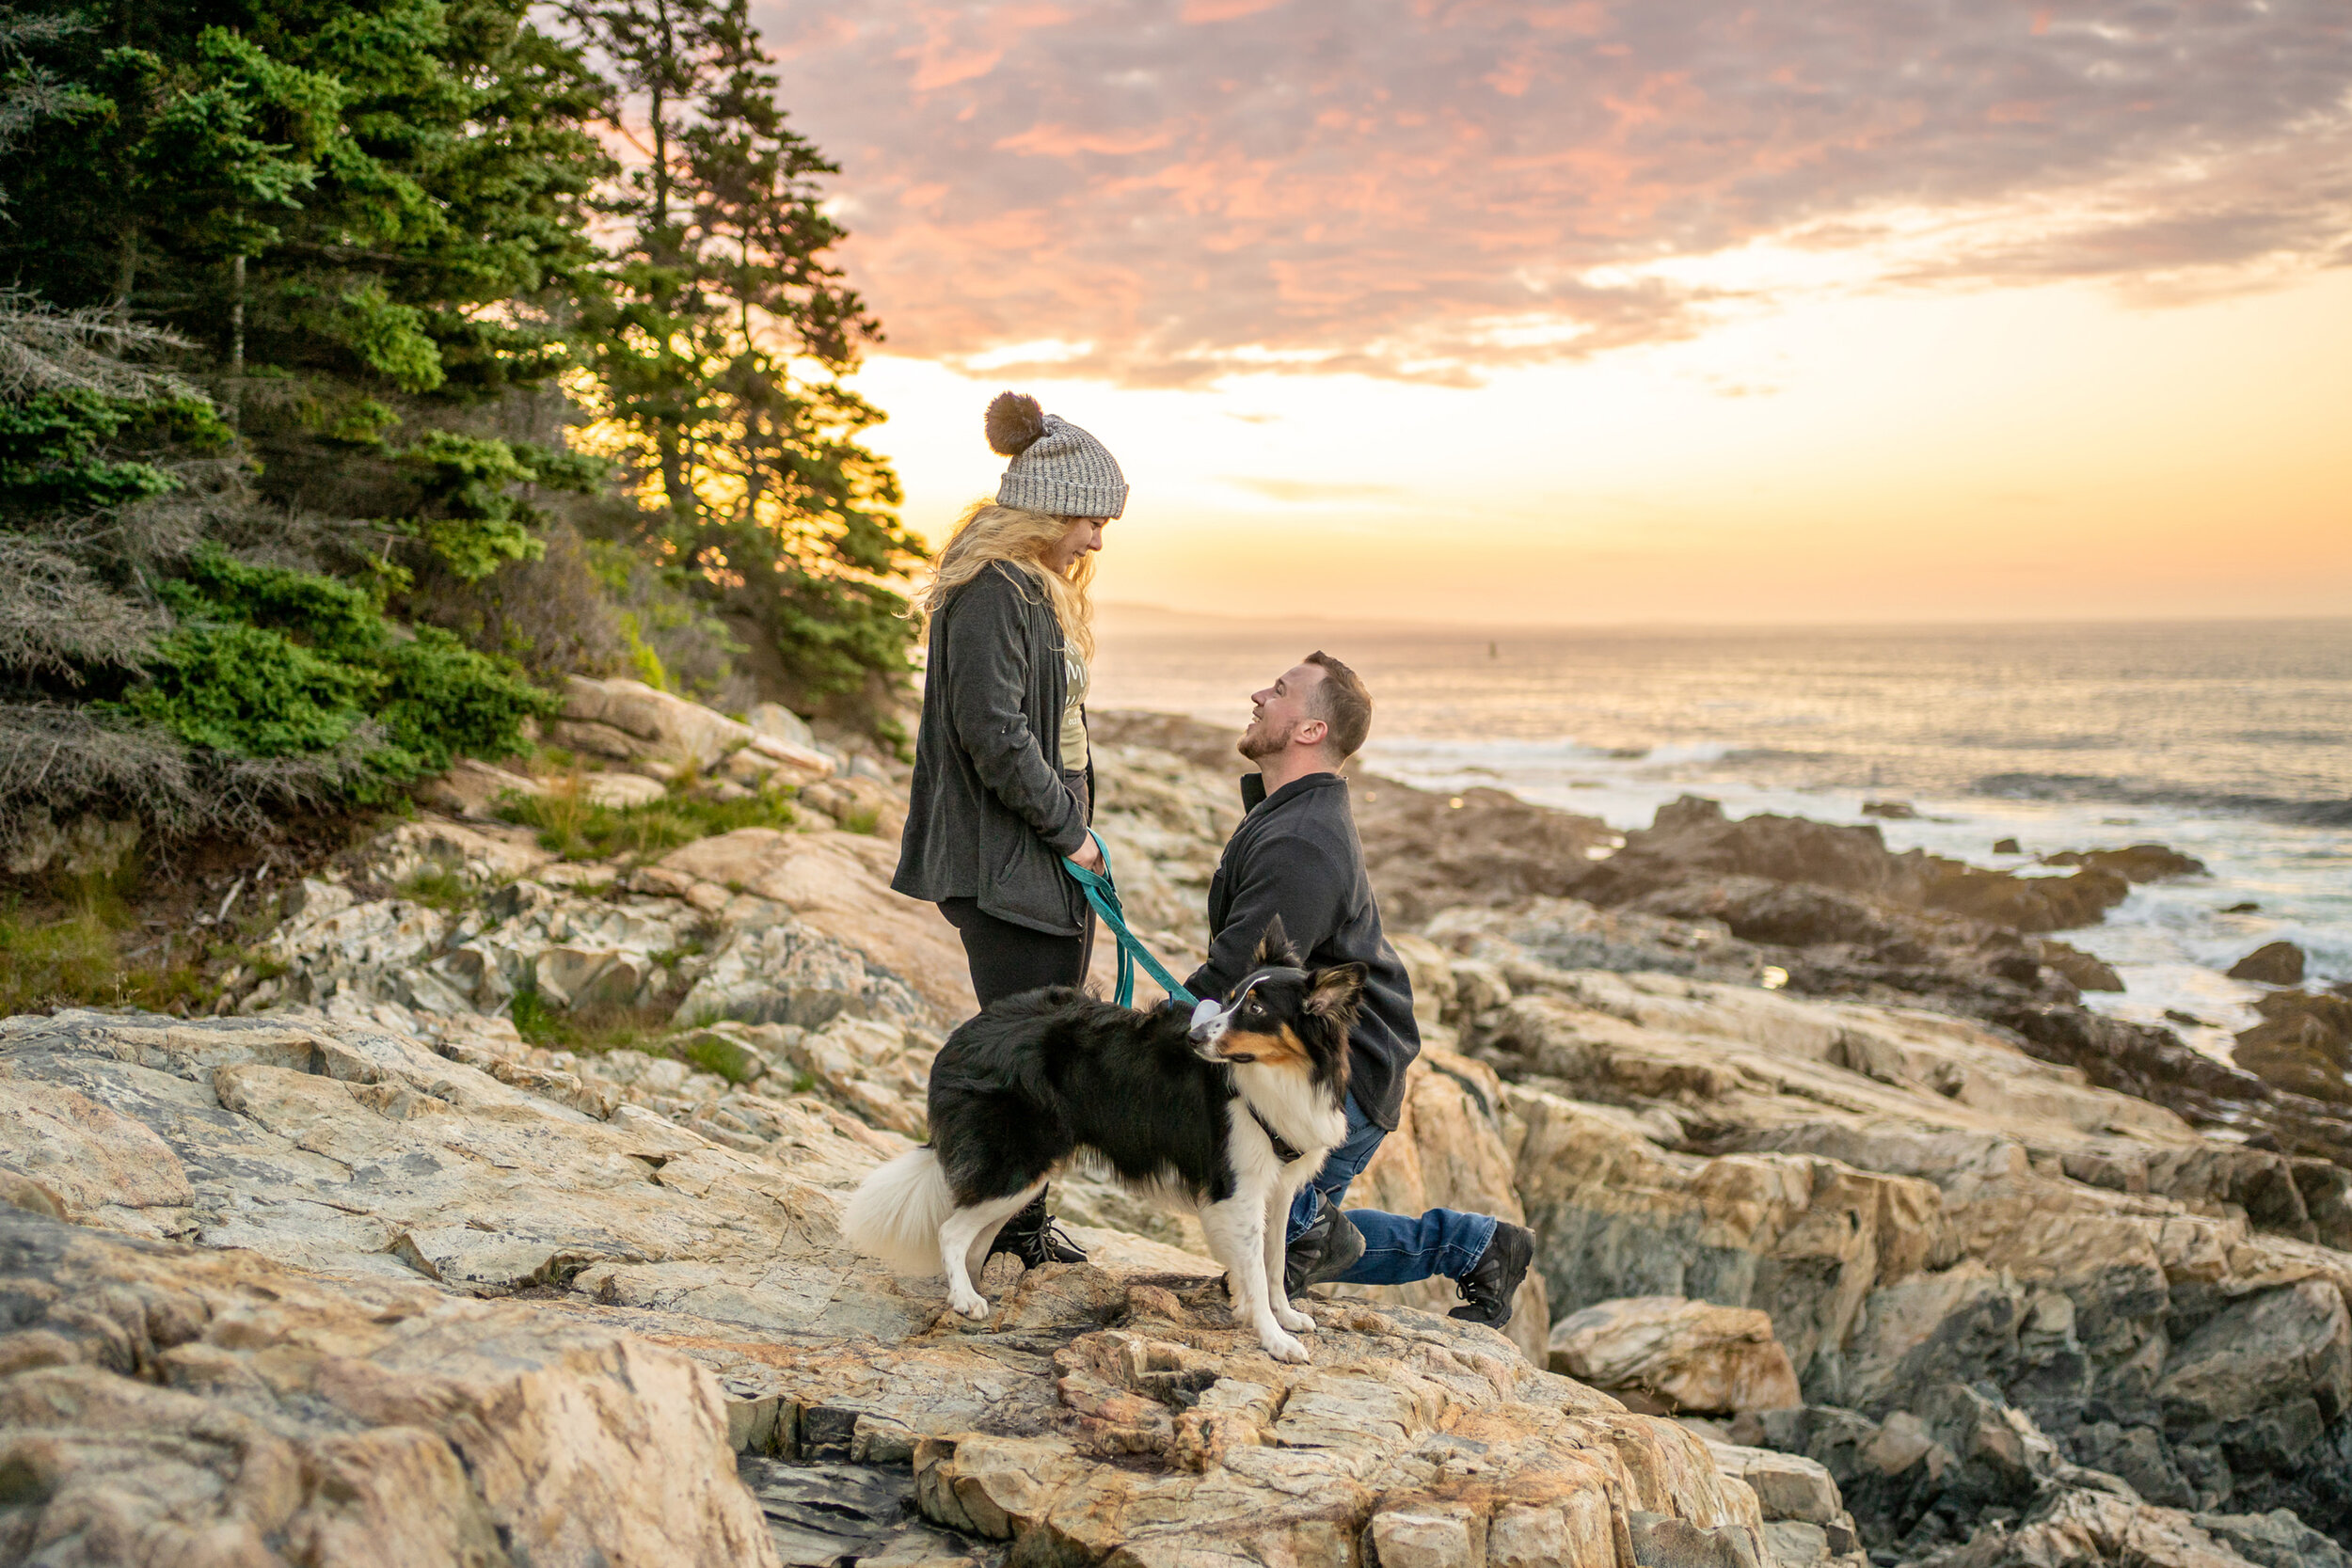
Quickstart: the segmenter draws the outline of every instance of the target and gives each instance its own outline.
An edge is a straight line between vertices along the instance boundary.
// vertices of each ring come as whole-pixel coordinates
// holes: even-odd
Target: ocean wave
[[[2040,734],[2019,733],[2012,728],[1996,731],[1954,731],[1942,739],[1941,744],[1958,751],[2017,752],[2054,752],[2076,753],[2116,749],[2120,741],[2114,734],[2055,733]]]
[[[1752,763],[1820,763],[1845,759],[1834,752],[1770,747],[1735,748],[1724,752],[1719,760],[1726,765]]]
[[[1736,753],[1724,742],[1704,741],[1604,746],[1564,737],[1553,739],[1500,738],[1470,740],[1422,737],[1408,735],[1376,740],[1366,748],[1365,758],[1370,765],[1392,769],[1410,767],[1511,772],[1572,766],[1586,768],[1611,764],[1677,765],[1713,765]]]
[[[2312,728],[2308,729],[2279,729],[2240,731],[2233,738],[2238,743],[2255,745],[2337,747],[2344,743],[2344,736],[2342,730]]]
[[[2218,792],[2171,785],[2143,785],[2099,775],[2032,772],[2006,772],[1979,777],[1970,785],[1970,793],[1999,799],[2059,801],[2099,801],[2147,807],[2169,807],[2242,815],[2290,825],[2352,828],[2352,799],[2297,800],[2242,793]]]

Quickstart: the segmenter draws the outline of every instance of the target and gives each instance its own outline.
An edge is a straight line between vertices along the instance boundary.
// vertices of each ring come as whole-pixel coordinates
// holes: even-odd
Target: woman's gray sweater
[[[906,826],[893,888],[926,902],[975,896],[982,912],[1052,935],[1075,935],[1084,927],[1084,895],[1058,863],[1084,844],[1088,823],[1061,770],[1059,731],[1067,689],[1061,628],[1043,592],[1014,568],[994,562],[951,596],[930,621],[928,670]]]

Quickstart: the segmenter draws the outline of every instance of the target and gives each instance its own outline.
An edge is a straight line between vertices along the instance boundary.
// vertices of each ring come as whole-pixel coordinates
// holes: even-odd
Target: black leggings
[[[1019,926],[980,911],[976,898],[959,897],[941,901],[942,913],[960,931],[976,996],[983,1007],[1002,998],[1048,985],[1082,986],[1090,958],[1093,921],[1090,909],[1085,928],[1076,935],[1053,935]]]
[[[1075,935],[1052,935],[1009,922],[980,911],[977,897],[953,897],[940,901],[941,913],[957,928],[965,950],[972,985],[982,1008],[1002,998],[1050,985],[1082,986],[1089,964],[1095,919],[1089,904],[1082,930]],[[1091,800],[1086,773],[1065,772],[1064,781],[1077,799],[1083,817],[1091,821]]]

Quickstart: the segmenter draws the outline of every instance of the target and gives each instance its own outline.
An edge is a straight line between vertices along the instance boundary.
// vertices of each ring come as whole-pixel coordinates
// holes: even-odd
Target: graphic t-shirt
[[[1090,754],[1082,709],[1089,691],[1089,673],[1088,663],[1072,649],[1064,652],[1067,692],[1060,731],[1060,765],[1065,771],[1082,771],[1089,766]]]

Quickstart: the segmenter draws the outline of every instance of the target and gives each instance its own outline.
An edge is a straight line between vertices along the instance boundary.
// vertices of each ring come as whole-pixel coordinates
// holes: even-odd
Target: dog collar
[[[1269,1139],[1275,1155],[1284,1164],[1292,1164],[1303,1157],[1303,1153],[1281,1135],[1255,1107],[1251,1105],[1250,1114]]]

